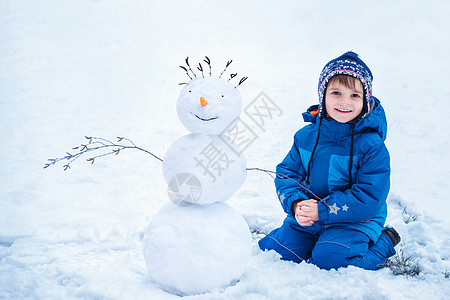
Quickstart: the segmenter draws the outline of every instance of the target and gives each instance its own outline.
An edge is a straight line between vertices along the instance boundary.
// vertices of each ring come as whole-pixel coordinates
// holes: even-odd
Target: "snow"
[[[177,116],[176,101],[186,76],[179,67],[188,55],[192,62],[201,62],[207,54],[214,70],[222,69],[228,60],[233,59],[229,72],[238,72],[234,85],[242,75],[250,78],[239,87],[243,103],[243,118],[257,136],[244,151],[248,166],[273,170],[291,147],[293,133],[302,126],[301,112],[317,101],[317,82],[320,71],[326,62],[348,50],[357,51],[374,73],[374,95],[381,100],[387,114],[389,129],[386,143],[391,155],[392,174],[389,200],[388,223],[396,228],[403,238],[397,249],[420,260],[421,272],[417,277],[396,276],[389,270],[367,271],[352,267],[327,272],[305,263],[297,264],[281,261],[276,253],[260,251],[256,244],[261,235],[254,233],[252,251],[248,266],[239,282],[225,289],[183,298],[190,299],[215,299],[362,298],[377,299],[418,298],[441,299],[450,294],[449,273],[449,169],[448,72],[450,47],[448,1],[378,1],[374,3],[322,1],[245,1],[212,2],[208,1],[58,1],[54,0],[26,2],[7,0],[0,3],[0,113],[1,166],[0,189],[0,298],[27,299],[175,299],[180,298],[161,289],[148,277],[142,250],[144,233],[150,221],[169,200],[161,162],[142,152],[130,151],[101,158],[92,165],[80,159],[65,173],[61,165],[42,169],[48,158],[56,157],[85,141],[84,135],[113,139],[117,136],[129,137],[138,145],[162,157],[173,142],[187,133]],[[249,171],[245,183],[227,203],[242,215],[253,232],[268,231],[280,225],[284,216],[276,197],[272,179],[262,172]],[[258,127],[247,114],[262,91],[282,111]]]

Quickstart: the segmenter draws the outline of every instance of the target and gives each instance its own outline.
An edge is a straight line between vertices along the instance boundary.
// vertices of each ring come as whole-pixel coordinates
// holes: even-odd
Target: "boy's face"
[[[333,119],[341,123],[346,123],[358,117],[362,110],[363,106],[364,90],[362,85],[359,80],[355,82],[354,88],[350,88],[340,83],[336,80],[329,83],[326,90],[325,97],[325,104],[327,115]]]

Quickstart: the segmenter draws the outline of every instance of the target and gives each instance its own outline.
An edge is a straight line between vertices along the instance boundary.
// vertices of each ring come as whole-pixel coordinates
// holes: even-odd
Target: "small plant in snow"
[[[406,207],[405,207],[402,212],[403,219],[406,224],[410,224],[409,223],[417,221],[417,216],[416,216],[412,214],[406,210]]]
[[[254,229],[250,229],[251,233],[254,235],[264,235],[264,236],[268,234],[268,233],[258,228],[252,228]]]
[[[390,268],[394,275],[398,275],[415,276],[419,274],[421,270],[420,269],[419,261],[411,256],[406,256],[402,248],[398,251],[396,255],[392,257],[387,260],[384,266]]]

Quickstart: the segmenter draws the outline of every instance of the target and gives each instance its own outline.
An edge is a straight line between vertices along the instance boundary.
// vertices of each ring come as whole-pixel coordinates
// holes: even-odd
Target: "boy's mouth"
[[[335,108],[335,110],[341,113],[350,113],[353,111],[349,109]]]

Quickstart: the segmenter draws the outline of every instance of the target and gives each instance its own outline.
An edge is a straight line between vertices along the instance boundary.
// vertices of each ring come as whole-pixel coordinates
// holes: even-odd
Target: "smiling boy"
[[[348,52],[329,62],[322,71],[319,80],[319,105],[312,106],[303,115],[305,122],[312,122],[295,133],[293,146],[285,158],[277,167],[277,175],[275,183],[280,202],[287,215],[281,227],[274,230],[258,242],[261,250],[274,250],[281,254],[281,259],[299,262],[305,260],[325,269],[337,268],[353,265],[366,269],[374,270],[382,266],[387,258],[395,254],[395,246],[401,241],[398,233],[392,228],[383,228],[387,213],[386,200],[390,185],[390,158],[385,143],[387,124],[384,111],[379,100],[372,96],[372,73],[365,63],[353,52]]]

